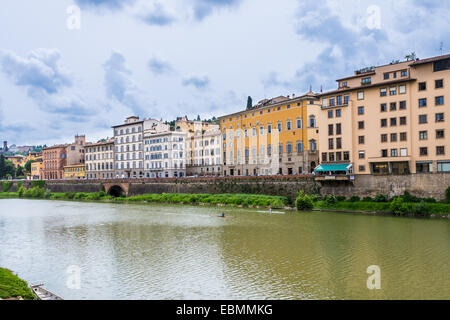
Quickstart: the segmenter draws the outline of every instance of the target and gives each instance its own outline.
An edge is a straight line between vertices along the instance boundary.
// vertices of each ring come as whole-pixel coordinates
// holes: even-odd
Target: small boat
[[[43,284],[38,284],[40,285],[31,285],[31,288],[38,298],[40,300],[63,300],[62,298],[43,288],[42,289]]]

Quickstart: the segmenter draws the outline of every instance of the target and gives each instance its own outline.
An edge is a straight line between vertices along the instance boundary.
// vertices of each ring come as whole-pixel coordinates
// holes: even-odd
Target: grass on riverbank
[[[25,300],[32,300],[37,299],[32,291],[28,286],[27,282],[21,279],[15,275],[8,269],[0,268],[0,298],[3,299],[21,297]]]
[[[63,200],[98,201],[110,202],[129,203],[149,202],[153,203],[194,204],[205,204],[250,207],[260,207],[283,208],[289,205],[288,197],[251,194],[168,194],[164,193],[160,194],[148,194],[136,196],[114,198],[103,191],[92,193],[52,193],[40,187],[35,187],[28,189],[21,187],[18,192],[0,193],[0,198],[29,198],[40,199]]]

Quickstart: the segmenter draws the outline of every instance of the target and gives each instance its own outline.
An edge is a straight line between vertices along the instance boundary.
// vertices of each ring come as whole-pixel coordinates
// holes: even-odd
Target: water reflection
[[[44,282],[48,288],[69,299],[334,299],[449,299],[449,275],[450,223],[446,220],[426,220],[320,213],[305,213],[287,212],[283,215],[259,213],[254,210],[155,205],[134,205],[24,200],[0,200],[0,265],[11,269],[30,282]],[[382,274],[382,289],[371,291],[366,288],[366,268],[370,265],[380,265]],[[70,264],[81,267],[81,290],[67,289],[67,268]],[[223,219],[216,216],[223,211],[233,219]]]

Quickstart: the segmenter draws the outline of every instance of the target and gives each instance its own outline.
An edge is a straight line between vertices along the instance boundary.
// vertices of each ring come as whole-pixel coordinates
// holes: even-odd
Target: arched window
[[[316,151],[317,149],[317,145],[316,140],[312,139],[309,142],[309,147],[310,151]]]

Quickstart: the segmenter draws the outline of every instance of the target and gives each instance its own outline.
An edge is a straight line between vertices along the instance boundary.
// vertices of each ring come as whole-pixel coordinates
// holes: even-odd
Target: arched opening
[[[125,195],[124,191],[120,186],[116,185],[114,185],[109,189],[108,194],[112,196],[113,197],[120,197]]]

